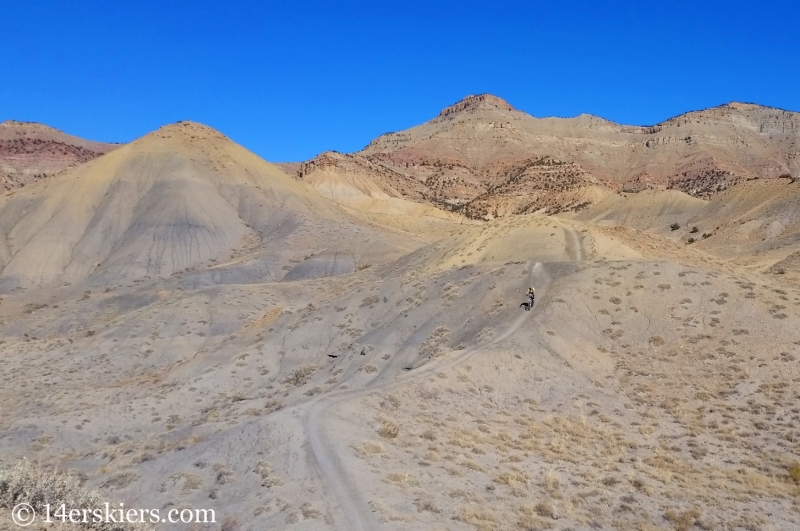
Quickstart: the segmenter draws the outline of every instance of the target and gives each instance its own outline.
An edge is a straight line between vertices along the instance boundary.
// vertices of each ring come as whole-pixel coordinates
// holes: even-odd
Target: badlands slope
[[[772,268],[792,261],[796,186],[789,178],[740,183],[706,201],[674,190],[613,194],[578,212],[514,215],[483,222],[444,216],[424,197],[415,207],[390,172],[354,179],[321,166],[294,180],[211,129],[189,122],[166,127],[55,178],[0,197],[5,292],[0,299],[0,457],[5,465],[23,457],[42,466],[67,470],[109,499],[137,507],[216,509],[219,530],[382,530],[786,530],[800,527],[798,469],[800,281]],[[537,287],[536,307],[529,313],[519,307],[529,284]]]
[[[168,126],[50,180],[0,197],[0,286],[6,290],[22,287],[43,286],[55,287],[84,282],[103,287],[168,277],[197,267],[201,282],[218,282],[231,277],[274,280],[346,272],[408,252],[419,238],[395,231],[381,231],[359,223],[336,206],[214,130],[198,124],[186,122]]]

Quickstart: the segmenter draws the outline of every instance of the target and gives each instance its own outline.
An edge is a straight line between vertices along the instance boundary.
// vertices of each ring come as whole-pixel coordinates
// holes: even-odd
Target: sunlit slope
[[[233,247],[257,242],[279,231],[283,238],[296,227],[310,221],[326,225],[350,222],[342,211],[303,185],[214,130],[198,124],[185,122],[168,126],[72,170],[54,180],[0,198],[0,263],[3,267],[0,280],[8,287],[79,281],[91,275],[113,281],[168,276],[229,253]]]
[[[653,191],[634,193],[623,193],[610,196],[576,215],[575,219],[594,224],[608,226],[623,226],[642,230],[653,229],[664,229],[675,223],[683,225],[688,218],[707,205],[707,201],[696,198],[676,190]]]
[[[766,266],[785,258],[797,249],[800,244],[800,183],[792,179],[774,179],[770,180],[757,180],[740,183],[715,197],[706,207],[699,211],[687,221],[687,227],[697,227],[697,232],[681,234],[683,238],[694,237],[699,248],[727,258],[734,258],[740,261]]]
[[[580,222],[533,214],[495,219],[488,223],[463,225],[460,231],[431,245],[424,247],[389,266],[396,273],[410,269],[428,274],[453,268],[468,267],[484,264],[531,261],[543,263],[576,261],[588,259],[614,260],[640,258],[641,254],[621,241]]]

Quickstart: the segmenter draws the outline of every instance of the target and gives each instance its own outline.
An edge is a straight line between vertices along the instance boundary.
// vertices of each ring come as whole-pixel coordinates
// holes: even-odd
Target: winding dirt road
[[[326,430],[326,419],[330,411],[339,404],[378,391],[386,392],[414,380],[427,378],[436,372],[462,364],[481,351],[505,341],[527,320],[536,312],[539,306],[535,305],[531,312],[523,311],[501,334],[488,343],[465,351],[455,359],[439,364],[435,362],[389,381],[365,387],[332,394],[320,399],[312,405],[305,418],[304,425],[309,458],[329,494],[335,498],[338,509],[333,512],[334,528],[350,531],[369,531],[379,529],[380,525],[376,520],[371,509],[358,488],[356,482],[345,469]],[[546,296],[552,279],[541,263],[531,263],[526,285],[536,284],[540,297]],[[571,260],[576,261],[584,260],[584,251],[580,237],[575,230],[565,224],[560,223],[565,231],[565,245]]]
[[[334,516],[335,528],[359,531],[365,531],[377,529],[379,525],[365,500],[343,466],[325,429],[325,419],[329,411],[338,404],[379,390],[385,392],[404,384],[411,380],[424,378],[438,371],[453,367],[466,361],[479,351],[502,342],[513,334],[530,317],[532,312],[521,312],[518,318],[500,335],[487,344],[464,351],[459,357],[444,364],[434,363],[388,382],[334,394],[319,400],[311,408],[306,417],[304,424],[311,462],[328,490],[336,499],[340,514]],[[550,283],[549,276],[540,263],[536,263],[529,269],[528,284],[535,279],[540,288],[540,293],[545,294]]]

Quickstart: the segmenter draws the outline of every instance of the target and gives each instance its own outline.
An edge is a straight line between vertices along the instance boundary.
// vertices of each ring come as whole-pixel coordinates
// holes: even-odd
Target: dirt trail
[[[333,517],[335,528],[358,531],[378,529],[379,525],[355,482],[344,468],[331,440],[328,436],[325,427],[327,415],[336,405],[376,391],[386,392],[411,380],[425,378],[438,371],[451,368],[468,360],[474,355],[482,350],[495,345],[509,338],[538,308],[537,304],[531,312],[522,312],[503,332],[489,343],[464,351],[459,357],[443,364],[432,363],[425,367],[389,381],[362,388],[336,393],[320,399],[311,405],[305,419],[304,425],[310,460],[329,492],[337,502],[339,510]],[[526,285],[536,284],[539,289],[540,296],[546,296],[551,282],[550,276],[539,262],[531,265]],[[585,260],[585,254],[580,237],[575,230],[565,224],[561,224],[564,229],[567,248],[570,258],[574,261]]]
[[[582,261],[586,259],[581,237],[575,229],[560,220],[553,218],[555,222],[559,224],[563,229],[565,233],[565,242],[566,250],[572,261]]]

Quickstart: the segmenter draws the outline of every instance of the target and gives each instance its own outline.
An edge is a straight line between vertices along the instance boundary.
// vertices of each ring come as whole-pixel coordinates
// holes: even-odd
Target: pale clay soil
[[[628,530],[709,529],[788,530],[800,527],[800,495],[787,470],[798,460],[797,428],[800,417],[800,290],[778,277],[752,273],[655,234],[536,216],[522,216],[460,228],[460,232],[391,263],[332,278],[252,284],[193,285],[190,275],[109,291],[59,292],[32,307],[20,293],[4,296],[0,409],[0,453],[9,464],[19,457],[85,475],[86,485],[130,506],[215,508],[222,529]],[[537,304],[531,313],[518,308],[531,281],[537,286]]]

